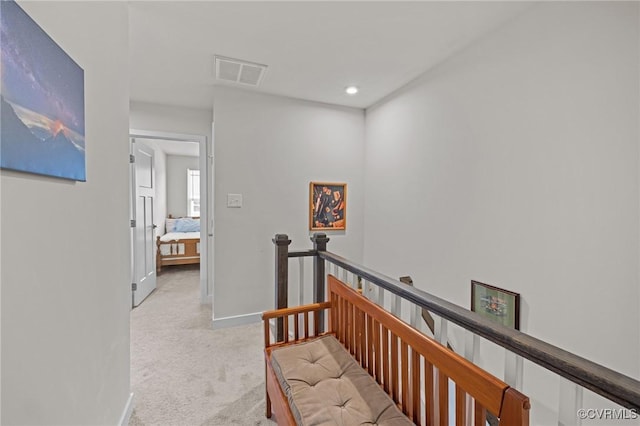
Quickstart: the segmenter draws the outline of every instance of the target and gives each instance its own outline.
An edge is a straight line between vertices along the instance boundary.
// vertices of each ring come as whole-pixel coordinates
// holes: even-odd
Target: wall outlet
[[[227,197],[227,207],[230,208],[241,208],[243,203],[243,198],[242,194],[228,194]]]

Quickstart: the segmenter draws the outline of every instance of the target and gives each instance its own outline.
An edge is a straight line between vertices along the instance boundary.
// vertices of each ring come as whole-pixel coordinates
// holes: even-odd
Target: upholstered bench
[[[364,371],[333,335],[327,335],[311,341],[282,347],[271,352],[271,364],[280,385],[288,401],[293,415],[298,425],[384,425],[414,425],[396,406],[394,402],[365,370]]]
[[[500,426],[528,426],[530,405],[527,397],[505,383],[410,326],[332,276],[328,276],[328,302],[264,312],[266,391],[266,416],[271,417],[273,413],[279,426],[289,426],[432,425],[449,425],[449,402],[455,405],[456,424],[465,424],[472,419],[474,425],[484,425],[487,413],[491,413],[498,418]],[[280,332],[272,340],[271,325],[276,325]],[[328,330],[322,333],[324,319],[328,319]],[[449,390],[450,381],[455,383],[454,391]]]

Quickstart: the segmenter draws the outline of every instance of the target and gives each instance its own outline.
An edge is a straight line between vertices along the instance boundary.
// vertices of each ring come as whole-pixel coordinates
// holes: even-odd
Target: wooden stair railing
[[[316,233],[310,238],[313,242],[313,250],[289,252],[288,247],[291,242],[285,234],[278,234],[274,240],[276,247],[276,307],[286,307],[288,259],[292,257],[312,257],[314,265],[313,272],[313,286],[314,302],[324,302],[325,286],[325,268],[327,263],[353,275],[367,284],[377,286],[379,290],[391,293],[446,321],[450,321],[475,335],[504,348],[511,353],[531,362],[575,384],[577,388],[585,388],[635,413],[640,411],[640,381],[572,353],[527,334],[495,323],[469,310],[416,288],[404,284],[399,281],[326,250],[329,239],[324,233]],[[320,328],[325,322],[321,321]]]

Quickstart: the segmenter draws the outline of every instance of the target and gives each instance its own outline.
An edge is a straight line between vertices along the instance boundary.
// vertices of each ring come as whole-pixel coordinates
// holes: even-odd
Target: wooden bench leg
[[[271,402],[268,391],[268,387],[267,378],[268,374],[267,369],[265,364],[265,397],[266,413],[265,412],[266,418],[272,418],[272,411]]]
[[[271,401],[267,391],[266,396],[266,416],[267,418],[271,418],[272,416]]]

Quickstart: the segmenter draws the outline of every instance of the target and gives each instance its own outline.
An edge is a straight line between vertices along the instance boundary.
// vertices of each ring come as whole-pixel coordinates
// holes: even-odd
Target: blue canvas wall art
[[[0,46],[1,50],[0,77],[0,167],[8,169],[86,182],[85,151],[84,77],[84,72],[26,13],[15,1],[0,1]]]

